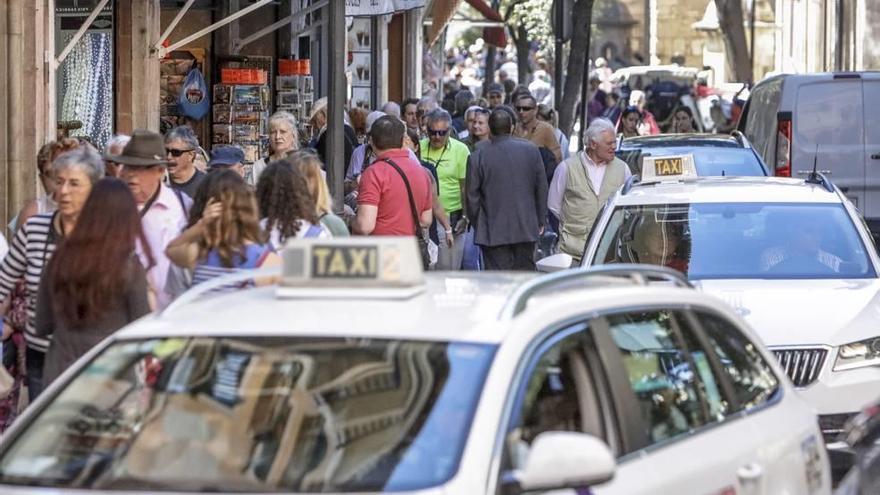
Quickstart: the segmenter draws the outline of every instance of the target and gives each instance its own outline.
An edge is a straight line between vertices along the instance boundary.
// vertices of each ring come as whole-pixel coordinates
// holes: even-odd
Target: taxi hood
[[[824,345],[836,346],[880,335],[880,279],[856,279],[852,280],[710,280],[692,281],[696,287],[727,302],[749,323],[767,346]]]

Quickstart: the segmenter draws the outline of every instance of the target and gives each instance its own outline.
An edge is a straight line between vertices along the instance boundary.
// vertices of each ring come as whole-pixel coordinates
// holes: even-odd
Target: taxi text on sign
[[[679,157],[675,157],[673,158],[657,158],[654,160],[655,174],[657,176],[662,176],[681,175],[684,173],[683,168],[683,159]]]
[[[346,16],[368,16],[381,15],[423,7],[425,4],[425,0],[346,0]]]
[[[311,250],[311,273],[313,279],[379,279],[387,281],[400,280],[400,253],[398,249],[387,248],[381,250],[375,246],[339,245],[314,245]]]

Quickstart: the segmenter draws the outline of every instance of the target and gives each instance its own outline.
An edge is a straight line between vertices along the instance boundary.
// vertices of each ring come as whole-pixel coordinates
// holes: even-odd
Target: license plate
[[[312,278],[331,279],[335,278],[358,279],[378,279],[378,247],[374,246],[315,245],[311,251],[311,270]]]
[[[654,160],[655,174],[657,176],[664,176],[683,175],[683,159],[679,156],[674,158],[657,158]]]

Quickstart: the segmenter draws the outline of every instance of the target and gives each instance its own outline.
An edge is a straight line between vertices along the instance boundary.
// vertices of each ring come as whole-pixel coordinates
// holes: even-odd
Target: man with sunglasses
[[[515,131],[516,136],[530,141],[540,148],[543,147],[552,152],[557,163],[562,161],[561,147],[555,136],[553,128],[549,123],[538,121],[537,114],[537,100],[529,93],[519,95],[514,102],[514,107],[517,113],[519,121]]]
[[[192,198],[206,174],[195,167],[195,159],[199,144],[193,130],[188,126],[180,126],[172,129],[165,135],[165,149],[168,162],[169,186],[173,189],[180,191]]]
[[[455,139],[450,139],[450,133],[455,132],[451,125],[452,118],[446,110],[438,109],[427,114],[426,119],[427,123],[426,127],[428,138],[420,141],[421,159],[433,165],[437,170],[440,202],[449,216],[450,224],[454,227],[445,231],[441,239],[439,257],[437,266],[439,270],[460,270],[464,253],[464,243],[461,238],[466,232],[468,223],[464,210],[465,182],[468,156],[470,152],[465,144]],[[445,240],[448,235],[453,235],[453,246],[449,247]]]

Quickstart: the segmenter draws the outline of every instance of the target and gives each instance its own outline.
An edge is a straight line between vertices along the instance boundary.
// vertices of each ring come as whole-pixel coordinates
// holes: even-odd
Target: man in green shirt
[[[460,270],[462,262],[464,245],[461,239],[467,227],[467,220],[463,213],[465,211],[463,203],[467,162],[470,152],[465,144],[450,137],[450,133],[454,131],[451,126],[452,119],[449,113],[439,108],[426,115],[428,139],[423,139],[420,144],[422,160],[432,164],[436,168],[438,181],[440,203],[448,214],[452,229],[440,233],[440,249],[437,270]],[[453,235],[453,247],[448,247],[444,237]]]

